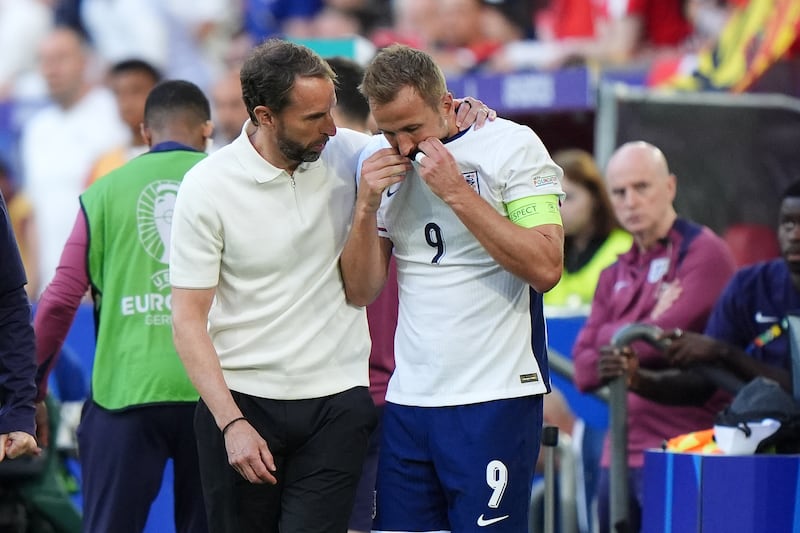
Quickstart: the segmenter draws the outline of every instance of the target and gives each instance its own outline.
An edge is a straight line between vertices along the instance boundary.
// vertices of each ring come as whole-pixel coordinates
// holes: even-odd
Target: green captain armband
[[[526,228],[530,228],[547,224],[551,224],[562,225],[562,220],[560,215],[558,195],[552,194],[553,195],[531,196],[515,200],[506,204],[507,211],[509,220],[518,225]]]

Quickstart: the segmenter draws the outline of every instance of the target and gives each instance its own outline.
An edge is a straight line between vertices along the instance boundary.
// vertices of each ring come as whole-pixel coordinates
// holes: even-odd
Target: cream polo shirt
[[[321,397],[368,384],[369,335],[364,309],[347,304],[339,267],[339,257],[347,237],[355,200],[355,173],[359,154],[370,136],[340,128],[316,162],[300,164],[293,177],[265,161],[250,144],[245,127],[240,137],[200,162],[187,173],[177,196],[172,227],[170,267],[171,285],[182,288],[216,288],[216,297],[209,315],[209,333],[218,354],[226,382],[232,390],[259,397],[289,400]]]

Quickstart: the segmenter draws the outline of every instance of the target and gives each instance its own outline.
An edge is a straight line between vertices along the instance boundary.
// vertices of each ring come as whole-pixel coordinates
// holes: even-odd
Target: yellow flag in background
[[[788,52],[800,33],[800,0],[751,0],[747,5],[735,9],[725,25],[716,44],[698,52],[696,69],[689,73],[677,73],[661,82],[659,87],[687,90],[728,90],[732,92],[743,92],[771,66]]]

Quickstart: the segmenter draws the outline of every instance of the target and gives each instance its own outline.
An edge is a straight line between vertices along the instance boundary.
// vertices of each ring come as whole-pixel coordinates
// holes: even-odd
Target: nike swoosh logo
[[[755,315],[755,321],[758,323],[769,323],[778,322],[779,318],[775,316],[771,316],[765,315],[759,310]]]
[[[494,518],[488,519],[487,520],[482,513],[477,520],[477,525],[480,527],[485,527],[496,523],[506,519],[510,516],[506,515]]]
[[[390,197],[400,190],[400,186],[399,186],[393,190],[390,187],[386,189],[386,196],[389,197]]]

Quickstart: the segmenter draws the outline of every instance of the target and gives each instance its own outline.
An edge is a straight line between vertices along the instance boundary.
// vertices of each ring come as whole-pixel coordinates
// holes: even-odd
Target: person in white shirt
[[[3,50],[3,60],[0,64],[0,102],[7,100],[34,100],[42,95],[37,90],[39,84],[35,83],[36,59],[36,48],[39,41],[47,35],[53,22],[53,10],[49,0],[0,0],[0,50]]]
[[[71,28],[57,26],[42,42],[39,49],[40,69],[46,83],[51,103],[34,114],[23,128],[20,147],[23,172],[24,191],[32,203],[39,232],[39,285],[43,290],[53,277],[78,207],[78,197],[85,188],[92,166],[99,156],[114,147],[127,141],[129,132],[119,115],[114,97],[108,89],[92,82],[89,71],[91,60],[91,50],[80,34]]]

